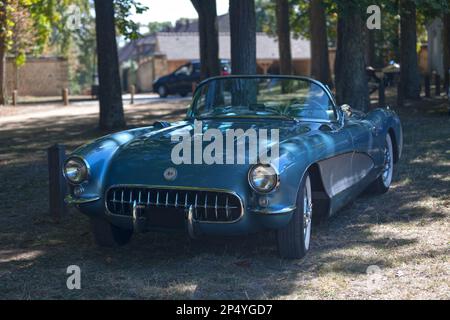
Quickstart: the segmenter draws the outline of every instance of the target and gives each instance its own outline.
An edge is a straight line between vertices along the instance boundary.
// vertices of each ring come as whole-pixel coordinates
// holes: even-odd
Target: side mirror
[[[348,117],[352,116],[353,112],[350,106],[351,105],[345,104],[344,104],[340,107],[342,111],[347,117]]]
[[[339,115],[339,121],[340,127],[343,127],[345,123],[346,119],[347,119],[352,115],[352,111],[350,106],[347,104],[343,104],[345,105],[341,105],[338,109]]]

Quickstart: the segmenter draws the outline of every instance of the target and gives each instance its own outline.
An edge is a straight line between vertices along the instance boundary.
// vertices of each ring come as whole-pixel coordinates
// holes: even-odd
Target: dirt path
[[[311,253],[305,260],[287,261],[278,259],[272,233],[235,239],[206,239],[200,243],[190,243],[184,237],[159,234],[138,235],[125,248],[105,250],[96,247],[89,231],[88,218],[74,211],[58,225],[48,219],[46,148],[56,142],[67,144],[71,149],[104,133],[96,129],[97,109],[90,106],[74,106],[61,110],[45,106],[41,109],[0,119],[0,256],[0,298],[38,299],[51,298],[186,298],[190,299],[213,298],[335,299],[342,298],[373,299],[450,299],[449,257],[450,227],[450,120],[444,107],[400,110],[405,136],[404,157],[396,168],[395,181],[391,190],[383,196],[359,198],[338,215],[314,230]],[[182,118],[187,102],[174,99],[166,102],[125,107],[129,126],[147,125],[157,119],[172,120]],[[70,291],[66,287],[66,267],[77,264],[82,269],[82,289]],[[366,270],[370,266],[380,271],[373,277],[368,277]]]

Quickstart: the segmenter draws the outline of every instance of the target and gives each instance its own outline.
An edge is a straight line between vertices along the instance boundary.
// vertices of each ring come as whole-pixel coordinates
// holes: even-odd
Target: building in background
[[[172,72],[182,65],[192,60],[199,60],[200,56],[199,49],[198,22],[194,20],[184,20],[165,32],[151,34],[134,41],[129,42],[119,50],[119,60],[122,72],[123,89],[127,89],[130,84],[135,84],[139,92],[148,92],[152,90],[152,82],[159,77]],[[277,39],[264,33],[257,33],[256,37],[257,47],[257,71],[261,74],[269,73],[274,74],[279,73],[279,52]],[[310,41],[302,38],[292,38],[291,42],[294,74],[301,75],[310,75]],[[231,59],[229,24],[229,15],[218,16],[219,40],[219,59]],[[334,56],[333,50],[330,50],[330,57]]]

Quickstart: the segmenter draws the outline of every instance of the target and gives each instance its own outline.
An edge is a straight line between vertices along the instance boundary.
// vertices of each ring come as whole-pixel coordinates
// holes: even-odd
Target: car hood
[[[169,81],[171,75],[169,74],[170,75],[165,75],[158,78],[154,83],[155,84],[163,84]]]
[[[227,165],[215,164],[211,165],[201,164],[188,164],[174,165],[171,157],[173,148],[181,141],[171,141],[174,137],[189,133],[192,138],[194,134],[194,121],[184,121],[173,124],[169,127],[160,130],[147,133],[135,138],[118,149],[110,163],[107,185],[120,184],[171,185],[186,185],[200,187],[211,187],[211,177],[216,178],[218,188],[227,186],[234,177],[246,177],[249,168],[248,159],[246,159],[246,165]],[[245,131],[251,128],[256,129],[267,129],[270,138],[270,129],[279,129],[280,153],[280,158],[286,157],[289,148],[284,148],[284,144],[290,141],[309,134],[313,129],[313,125],[308,123],[296,123],[292,121],[284,121],[278,120],[267,121],[251,120],[228,121],[220,120],[202,120],[201,125],[201,133],[209,129],[218,129],[224,136],[223,146],[226,144],[225,133],[227,129],[241,129]],[[174,166],[177,170],[177,178],[173,181],[167,181],[164,177],[164,171]],[[202,152],[207,145],[211,142],[204,142]],[[191,145],[192,155],[194,152],[193,143]],[[237,181],[232,181],[231,185],[235,185]],[[195,133],[199,132],[198,127]]]

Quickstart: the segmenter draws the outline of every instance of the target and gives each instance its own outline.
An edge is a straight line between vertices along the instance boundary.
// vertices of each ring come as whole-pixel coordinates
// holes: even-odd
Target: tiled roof
[[[144,46],[149,50],[141,50],[139,56],[150,56],[156,53],[166,54],[168,60],[188,60],[199,59],[199,40],[198,33],[194,32],[182,32],[178,33],[170,32],[165,33],[159,33],[141,38],[126,45],[119,51],[119,59],[122,63],[127,60],[136,58],[138,55],[137,51],[137,47]],[[278,59],[279,55],[278,48],[278,43],[276,39],[263,33],[257,33],[257,59]],[[292,55],[293,59],[310,59],[310,42],[302,38],[291,38]],[[219,33],[219,56],[223,59],[231,59],[230,44],[230,33]]]

